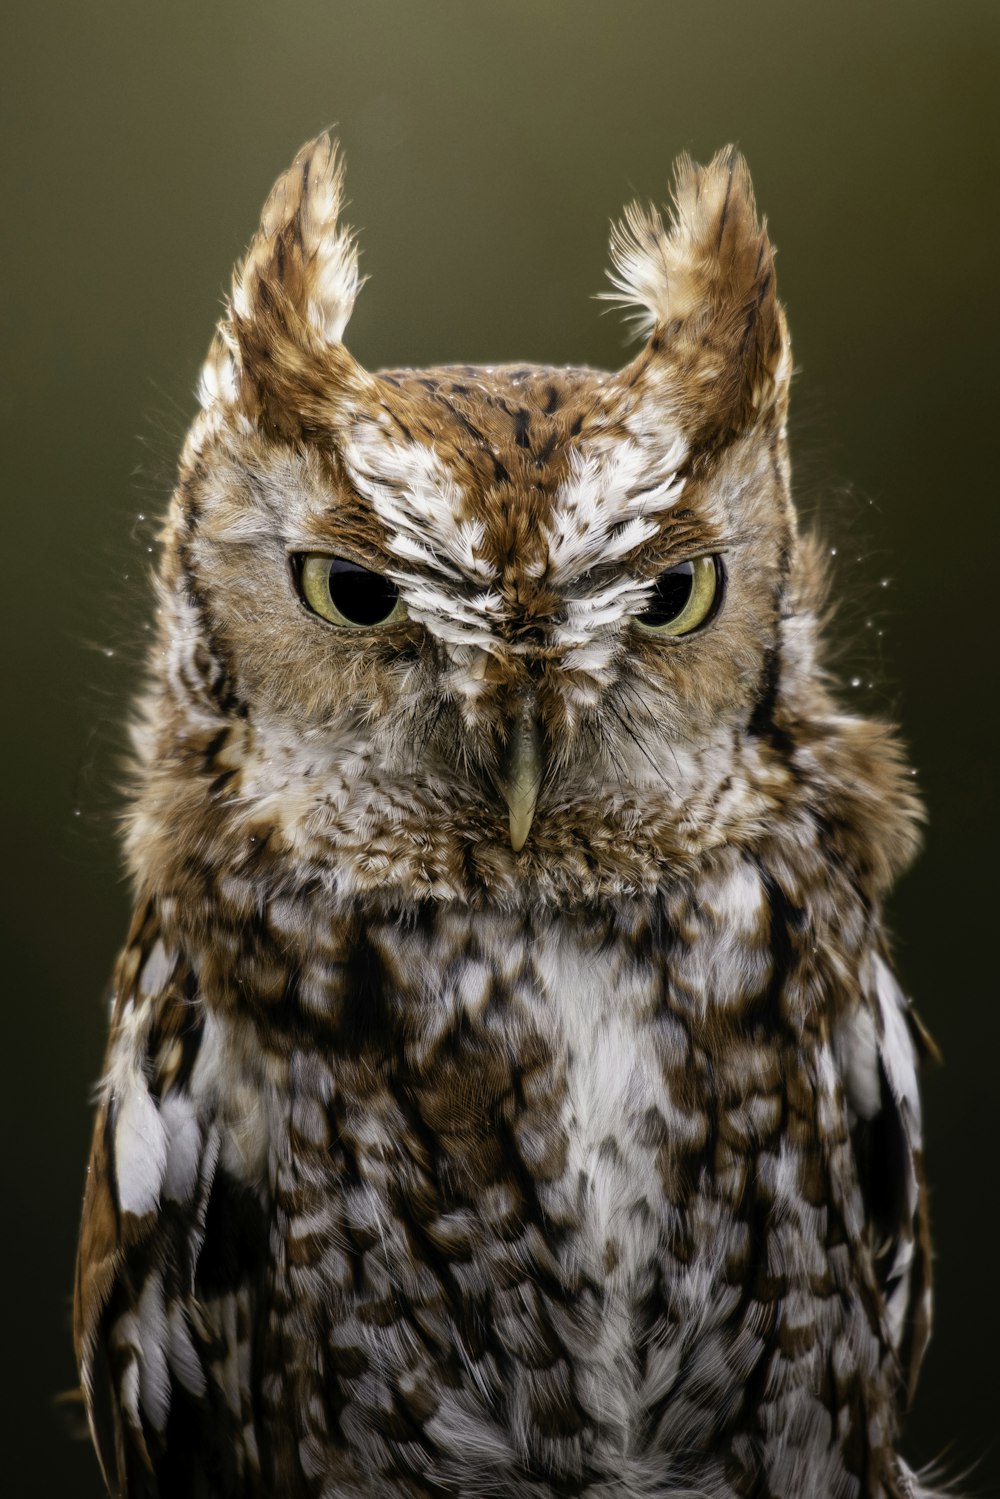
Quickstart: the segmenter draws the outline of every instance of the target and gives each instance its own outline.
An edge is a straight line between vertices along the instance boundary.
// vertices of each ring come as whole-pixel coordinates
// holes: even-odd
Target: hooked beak
[[[534,702],[527,696],[520,703],[510,725],[497,783],[508,805],[511,848],[517,853],[523,848],[532,824],[543,774],[542,737]]]

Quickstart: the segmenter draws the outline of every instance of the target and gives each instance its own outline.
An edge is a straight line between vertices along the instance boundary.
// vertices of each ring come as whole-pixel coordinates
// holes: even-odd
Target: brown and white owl
[[[127,846],[136,910],[120,962],[79,1250],[75,1335],[94,1438],[114,1495],[305,1499],[565,1499],[899,1499],[928,1492],[895,1453],[901,1413],[929,1332],[929,1274],[916,1070],[922,1035],[891,971],[880,907],[888,885],[913,854],[918,805],[892,733],[839,707],[817,657],[823,586],[816,545],[797,531],[785,437],[791,357],[770,246],[738,154],[678,166],[672,221],[633,208],[613,237],[615,297],[637,308],[649,341],[623,370],[461,366],[368,374],[342,343],[360,282],[334,147],[324,136],[304,149],[270,196],[210,352],[163,537],[156,641],[140,706]]]

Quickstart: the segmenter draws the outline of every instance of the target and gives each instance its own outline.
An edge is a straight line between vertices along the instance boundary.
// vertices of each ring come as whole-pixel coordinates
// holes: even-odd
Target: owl
[[[703,167],[679,161],[670,215],[633,207],[612,234],[612,297],[634,309],[645,345],[621,371],[506,365],[366,372],[343,342],[360,283],[356,246],[341,220],[341,158],[326,136],[305,147],[271,193],[211,346],[161,542],[156,634],[134,728],[135,766],[126,841],[135,912],[115,973],[110,1036],[86,1191],[74,1302],[76,1346],[93,1437],[112,1495],[306,1499],[899,1499],[930,1493],[896,1453],[902,1412],[930,1330],[929,1257],[916,1066],[928,1043],[892,972],[881,911],[886,890],[914,853],[920,811],[903,754],[888,727],[843,711],[818,655],[825,594],[820,549],[796,524],[785,427],[792,357],[769,244],[743,159],[730,148]]]

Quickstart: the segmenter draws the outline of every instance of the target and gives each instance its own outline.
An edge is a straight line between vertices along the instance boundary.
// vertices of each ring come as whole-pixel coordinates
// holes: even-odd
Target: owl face
[[[401,844],[432,884],[458,860],[519,881],[583,871],[622,886],[654,883],[666,868],[760,820],[777,794],[758,731],[775,698],[776,673],[792,671],[809,627],[794,630],[797,550],[788,490],[784,425],[789,355],[767,238],[757,222],[744,163],[729,152],[704,169],[680,165],[673,225],[633,211],[614,239],[616,297],[639,306],[650,338],[624,371],[460,367],[368,374],[341,342],[358,284],[354,247],[339,223],[341,171],[326,139],[306,148],[270,198],[204,371],[201,414],[189,437],[168,530],[163,579],[164,644],[178,701],[226,724],[227,823],[316,858],[320,849],[357,870],[383,850],[398,873]]]

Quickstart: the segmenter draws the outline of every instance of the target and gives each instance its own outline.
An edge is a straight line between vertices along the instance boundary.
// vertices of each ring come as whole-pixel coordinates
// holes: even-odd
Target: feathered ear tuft
[[[666,364],[672,375],[673,405],[692,439],[709,428],[729,435],[774,401],[788,374],[786,328],[776,294],[773,251],[763,222],[758,220],[747,163],[733,147],[727,147],[702,168],[683,155],[676,164],[672,217],[666,226],[657,210],[633,204],[612,231],[610,278],[615,289],[604,297],[627,307],[650,342],[637,364]]]
[[[357,249],[350,231],[339,222],[343,199],[343,165],[335,143],[325,133],[302,148],[289,169],[278,179],[263,208],[260,224],[241,265],[236,269],[227,317],[221,323],[201,376],[201,403],[210,411],[220,402],[238,405],[246,415],[286,435],[319,434],[333,424],[339,398],[357,392],[369,379],[341,342],[361,284]]]
[[[302,148],[289,169],[278,179],[263,208],[260,226],[235,277],[232,304],[234,314],[242,323],[253,320],[263,296],[268,304],[278,292],[307,324],[330,345],[341,341],[361,285],[357,248],[350,230],[340,223],[344,176],[342,159],[331,137],[325,133]]]

